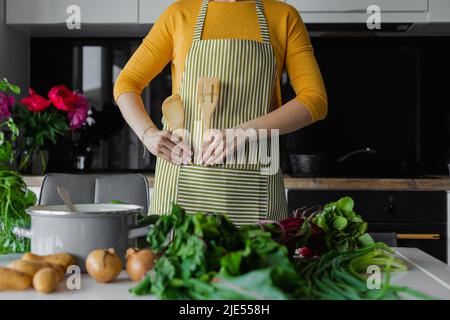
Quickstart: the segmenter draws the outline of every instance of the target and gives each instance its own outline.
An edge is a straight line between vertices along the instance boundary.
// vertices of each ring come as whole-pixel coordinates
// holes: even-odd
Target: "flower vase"
[[[17,161],[18,170],[21,174],[28,175],[42,175],[46,173],[47,166],[49,155],[48,150],[38,150],[34,149],[31,142],[33,138],[24,138],[24,145],[19,153]]]

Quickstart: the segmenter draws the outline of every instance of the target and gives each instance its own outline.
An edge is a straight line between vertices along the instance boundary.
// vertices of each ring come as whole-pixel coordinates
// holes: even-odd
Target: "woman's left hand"
[[[245,146],[245,137],[242,129],[211,129],[205,134],[201,150],[201,163],[207,166],[224,164],[225,160],[234,155],[235,151]]]

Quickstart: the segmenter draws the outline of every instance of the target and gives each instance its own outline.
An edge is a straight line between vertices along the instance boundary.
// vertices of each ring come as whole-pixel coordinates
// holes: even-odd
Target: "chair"
[[[397,241],[397,234],[395,233],[370,233],[375,242],[382,242],[391,247],[396,247],[398,246]]]
[[[96,175],[51,173],[45,176],[42,185],[39,198],[39,205],[55,205],[63,203],[57,191],[57,186],[64,186],[70,194],[73,202],[76,204],[101,203],[107,203],[113,200],[118,200],[130,204],[138,205],[143,207],[143,214],[147,215],[149,208],[149,186],[146,177],[140,174],[126,174]]]

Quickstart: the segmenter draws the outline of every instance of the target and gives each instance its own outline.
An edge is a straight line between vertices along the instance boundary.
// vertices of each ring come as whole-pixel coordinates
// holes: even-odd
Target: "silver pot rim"
[[[111,217],[115,216],[120,217],[133,214],[137,214],[143,211],[143,207],[135,205],[125,204],[74,204],[76,211],[72,212],[69,211],[66,205],[48,205],[32,206],[26,209],[26,212],[31,216],[61,217],[74,218],[83,218],[90,217],[94,218],[106,216]]]

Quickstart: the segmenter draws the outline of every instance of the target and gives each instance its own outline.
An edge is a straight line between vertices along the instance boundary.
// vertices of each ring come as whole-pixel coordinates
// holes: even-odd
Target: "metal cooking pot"
[[[85,260],[89,253],[95,249],[114,248],[119,257],[125,262],[125,254],[127,247],[136,247],[136,237],[146,236],[151,226],[137,227],[137,219],[143,207],[125,204],[79,204],[75,206],[76,212],[69,212],[67,205],[59,205],[37,206],[31,207],[26,210],[31,217],[31,229],[14,228],[13,232],[17,235],[31,239],[31,252],[40,255],[45,255],[64,252],[72,254],[76,259],[78,265],[85,273]]]

